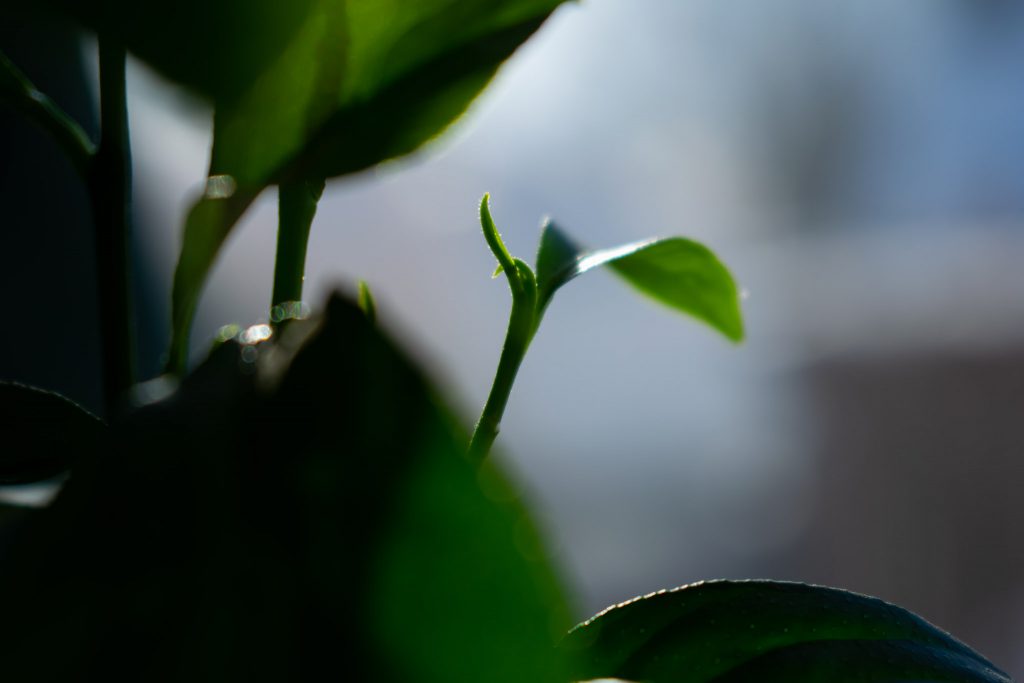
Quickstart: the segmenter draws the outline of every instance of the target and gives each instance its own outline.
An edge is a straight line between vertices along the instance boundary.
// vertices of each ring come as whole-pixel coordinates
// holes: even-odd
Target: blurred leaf
[[[230,178],[242,194],[255,196],[269,184],[285,180],[330,178],[362,170],[388,159],[410,153],[441,132],[464,111],[509,56],[565,0],[377,0],[308,0],[289,21],[265,43],[282,47],[262,63],[259,75],[240,90],[229,88],[215,91],[216,113],[210,176]],[[210,268],[178,268],[175,285],[174,345],[183,346],[202,283]],[[212,230],[215,240],[204,237],[204,261],[211,263],[238,216]],[[186,234],[182,252],[197,251]]]
[[[338,105],[297,163],[299,173],[330,177],[354,172],[412,151],[442,131],[463,112],[514,50],[531,36],[563,0],[393,0],[387,8],[372,2],[349,2],[349,29],[350,43]]]
[[[579,680],[613,677],[656,683],[693,683],[736,681],[803,683],[946,681],[961,683],[1009,683],[1009,677],[967,646],[908,611],[883,601],[841,590],[799,584],[762,581],[715,581],[652,594],[606,610],[572,630],[560,647],[577,655],[580,668],[574,673]]]
[[[58,394],[15,383],[0,382],[0,430],[3,434],[4,445],[0,452],[0,484],[24,484],[50,479],[69,469],[77,456],[91,449],[101,436],[105,426],[100,420],[75,403]]]
[[[742,316],[737,288],[729,271],[708,248],[697,242],[679,237],[643,241],[603,250],[587,251],[578,246],[553,223],[547,221],[543,227],[537,260],[540,311],[544,310],[556,290],[577,276],[597,266],[606,265],[643,293],[668,306],[689,314],[711,326],[733,341],[742,341],[744,334]]]
[[[217,110],[213,174],[231,174],[242,187],[266,185],[302,149],[309,153],[303,177],[327,177],[351,172],[411,151],[444,128],[463,111],[506,58],[565,0],[295,0],[285,3],[268,0],[179,0],[172,4],[141,3],[128,0],[47,0],[104,38],[125,44],[129,50],[165,75],[211,100]]]
[[[552,630],[567,625],[567,609],[531,522],[499,472],[489,470],[485,487],[463,454],[465,441],[419,372],[380,334],[355,305],[334,298],[323,321],[294,321],[279,340],[247,345],[225,342],[166,400],[141,409],[114,428],[115,448],[104,460],[76,473],[51,507],[38,513],[0,570],[0,660],[12,680],[77,681],[90,679],[260,681],[322,679],[445,682],[564,682],[567,678]],[[262,327],[240,339],[265,337]]]
[[[172,295],[172,334],[167,363],[168,372],[178,376],[184,375],[188,368],[189,332],[202,289],[219,251],[235,223],[256,197],[258,193],[240,192],[231,180],[220,176],[211,179],[205,196],[193,206],[186,220],[182,247],[175,272]]]
[[[183,84],[217,103],[234,100],[247,90],[295,39],[320,0],[291,0],[285,3],[268,0],[177,0],[172,3],[132,2],[128,0],[46,0],[105,38],[125,44],[129,50],[171,79]]]
[[[373,325],[376,321],[376,303],[368,284],[363,280],[358,280],[358,286],[357,301],[359,308],[363,311],[366,316],[368,321]]]

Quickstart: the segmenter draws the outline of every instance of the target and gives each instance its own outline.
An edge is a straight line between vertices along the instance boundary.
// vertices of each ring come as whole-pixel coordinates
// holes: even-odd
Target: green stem
[[[478,464],[486,458],[500,430],[500,425],[516,376],[536,330],[539,320],[536,278],[531,268],[524,262],[511,256],[504,244],[492,218],[489,207],[489,195],[485,194],[480,205],[481,226],[486,240],[506,276],[512,295],[512,306],[508,328],[492,387],[473,433],[468,451],[471,461]]]
[[[279,188],[279,224],[271,311],[276,323],[288,318],[286,309],[294,302],[301,301],[303,288],[305,264],[309,233],[319,200],[323,192],[325,184],[324,180],[314,181],[304,180],[282,183]]]
[[[517,374],[532,339],[535,326],[536,298],[534,288],[534,297],[527,294],[519,296],[513,295],[512,309],[504,343],[492,387],[473,433],[468,451],[471,461],[478,464],[486,458],[500,431],[500,425]]]
[[[134,384],[134,351],[131,313],[129,244],[131,200],[131,161],[128,128],[125,79],[126,50],[123,46],[100,36],[99,47],[101,134],[100,143],[88,175],[94,222],[101,339],[103,361],[105,405],[108,419],[118,411],[124,392]]]
[[[90,167],[95,151],[95,146],[88,136],[74,119],[56,105],[48,96],[36,89],[32,82],[0,51],[0,101],[6,102],[41,128],[58,144],[82,179],[87,181]]]

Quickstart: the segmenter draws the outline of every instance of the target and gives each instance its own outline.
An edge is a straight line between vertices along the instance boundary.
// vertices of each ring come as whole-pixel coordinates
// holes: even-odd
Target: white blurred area
[[[1011,498],[1024,480],[1019,444],[1024,404],[1024,7],[1008,0],[687,0],[589,0],[566,6],[517,54],[460,124],[418,156],[329,184],[314,225],[308,260],[307,298],[315,305],[332,286],[368,280],[385,323],[445,386],[468,426],[485,398],[501,344],[510,299],[476,224],[477,201],[489,190],[495,218],[514,254],[532,260],[540,218],[547,213],[587,245],[608,246],[654,235],[680,234],[706,241],[729,265],[747,293],[748,342],[736,348],[706,329],[640,298],[606,273],[587,274],[558,294],[523,368],[499,440],[502,454],[536,503],[580,604],[580,617],[632,596],[709,577],[764,577],[831,583],[901,602],[957,634],[1018,676],[1024,672],[1024,544],[1020,506],[983,504]],[[150,270],[169,293],[184,212],[204,179],[209,143],[209,114],[136,65],[130,72],[137,185]],[[236,230],[208,286],[193,333],[199,355],[222,323],[267,320],[276,224],[276,197],[267,193]],[[946,389],[983,403],[988,395],[978,377],[1000,382],[1001,422],[964,420],[964,448],[957,450],[943,430],[965,413],[954,406],[934,425],[929,400]],[[937,435],[900,441],[900,424],[877,427],[908,366],[930,368],[938,389],[912,393],[913,404],[899,406]],[[830,455],[850,424],[878,437],[842,464],[864,460],[860,473],[838,473]],[[843,402],[851,376],[878,388],[867,403]],[[965,359],[987,371],[941,378]],[[950,476],[928,478],[901,461]],[[857,497],[842,488],[847,481],[864,482]],[[984,508],[978,527],[960,522]],[[849,412],[822,412],[837,401]]]

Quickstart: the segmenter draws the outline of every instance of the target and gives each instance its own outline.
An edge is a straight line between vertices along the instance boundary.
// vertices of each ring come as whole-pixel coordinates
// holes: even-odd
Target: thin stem
[[[272,301],[272,318],[281,318],[280,322],[287,317],[286,307],[290,304],[301,301],[303,288],[305,264],[309,233],[319,200],[323,192],[325,184],[324,180],[314,181],[283,182],[279,188],[279,224]]]
[[[97,277],[104,379],[104,398],[108,418],[117,412],[124,392],[134,384],[134,351],[130,286],[130,259],[129,255],[131,192],[131,164],[125,82],[126,51],[124,47],[101,36],[99,42],[101,135],[100,143],[88,175],[95,230]]]
[[[492,387],[473,433],[468,451],[471,461],[478,464],[486,458],[500,430],[500,424],[517,374],[539,322],[538,295],[536,277],[529,265],[519,259],[513,258],[507,249],[492,218],[489,207],[489,195],[485,194],[480,205],[480,220],[485,239],[506,277],[512,294],[512,306],[508,328]]]
[[[0,51],[0,101],[6,102],[46,132],[58,144],[82,179],[87,181],[90,167],[96,149],[94,144],[77,122],[52,101],[48,96],[36,89],[32,82]]]
[[[536,304],[536,288],[532,287],[533,296],[529,295],[530,287],[520,296],[513,295],[513,304],[505,340],[492,387],[473,433],[468,451],[471,461],[478,464],[486,458],[500,431],[500,425],[517,374],[532,339],[535,326]]]

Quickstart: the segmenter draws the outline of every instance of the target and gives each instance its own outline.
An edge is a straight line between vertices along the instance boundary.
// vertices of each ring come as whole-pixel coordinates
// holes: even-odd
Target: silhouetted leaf
[[[79,455],[92,449],[104,429],[103,423],[80,406],[58,394],[15,383],[0,382],[0,431],[3,435],[4,444],[0,451],[0,484],[24,484],[52,478],[69,469]]]
[[[742,316],[737,288],[729,271],[708,248],[697,242],[679,237],[649,240],[597,251],[587,251],[578,246],[550,221],[544,224],[537,259],[537,269],[540,311],[544,310],[556,290],[575,277],[596,267],[606,265],[643,293],[666,305],[688,314],[706,323],[733,341],[741,341],[744,335]]]
[[[464,455],[465,441],[419,372],[379,333],[356,306],[334,298],[323,321],[294,321],[278,341],[221,344],[172,397],[144,408],[112,428],[115,444],[107,459],[77,471],[52,506],[37,513],[0,570],[0,661],[11,680],[76,681],[93,679],[259,681],[320,679],[445,682],[564,682],[567,677],[552,631],[567,622],[565,605],[533,527],[499,472],[489,470],[486,489]],[[240,341],[266,338],[269,325],[242,331]]]
[[[649,595],[606,610],[572,630],[560,647],[579,656],[578,680],[612,677],[655,683],[698,683],[728,681],[853,683],[869,681],[908,682],[1009,683],[1009,677],[967,646],[908,611],[883,601],[841,590],[799,584],[762,581],[714,581]]]

